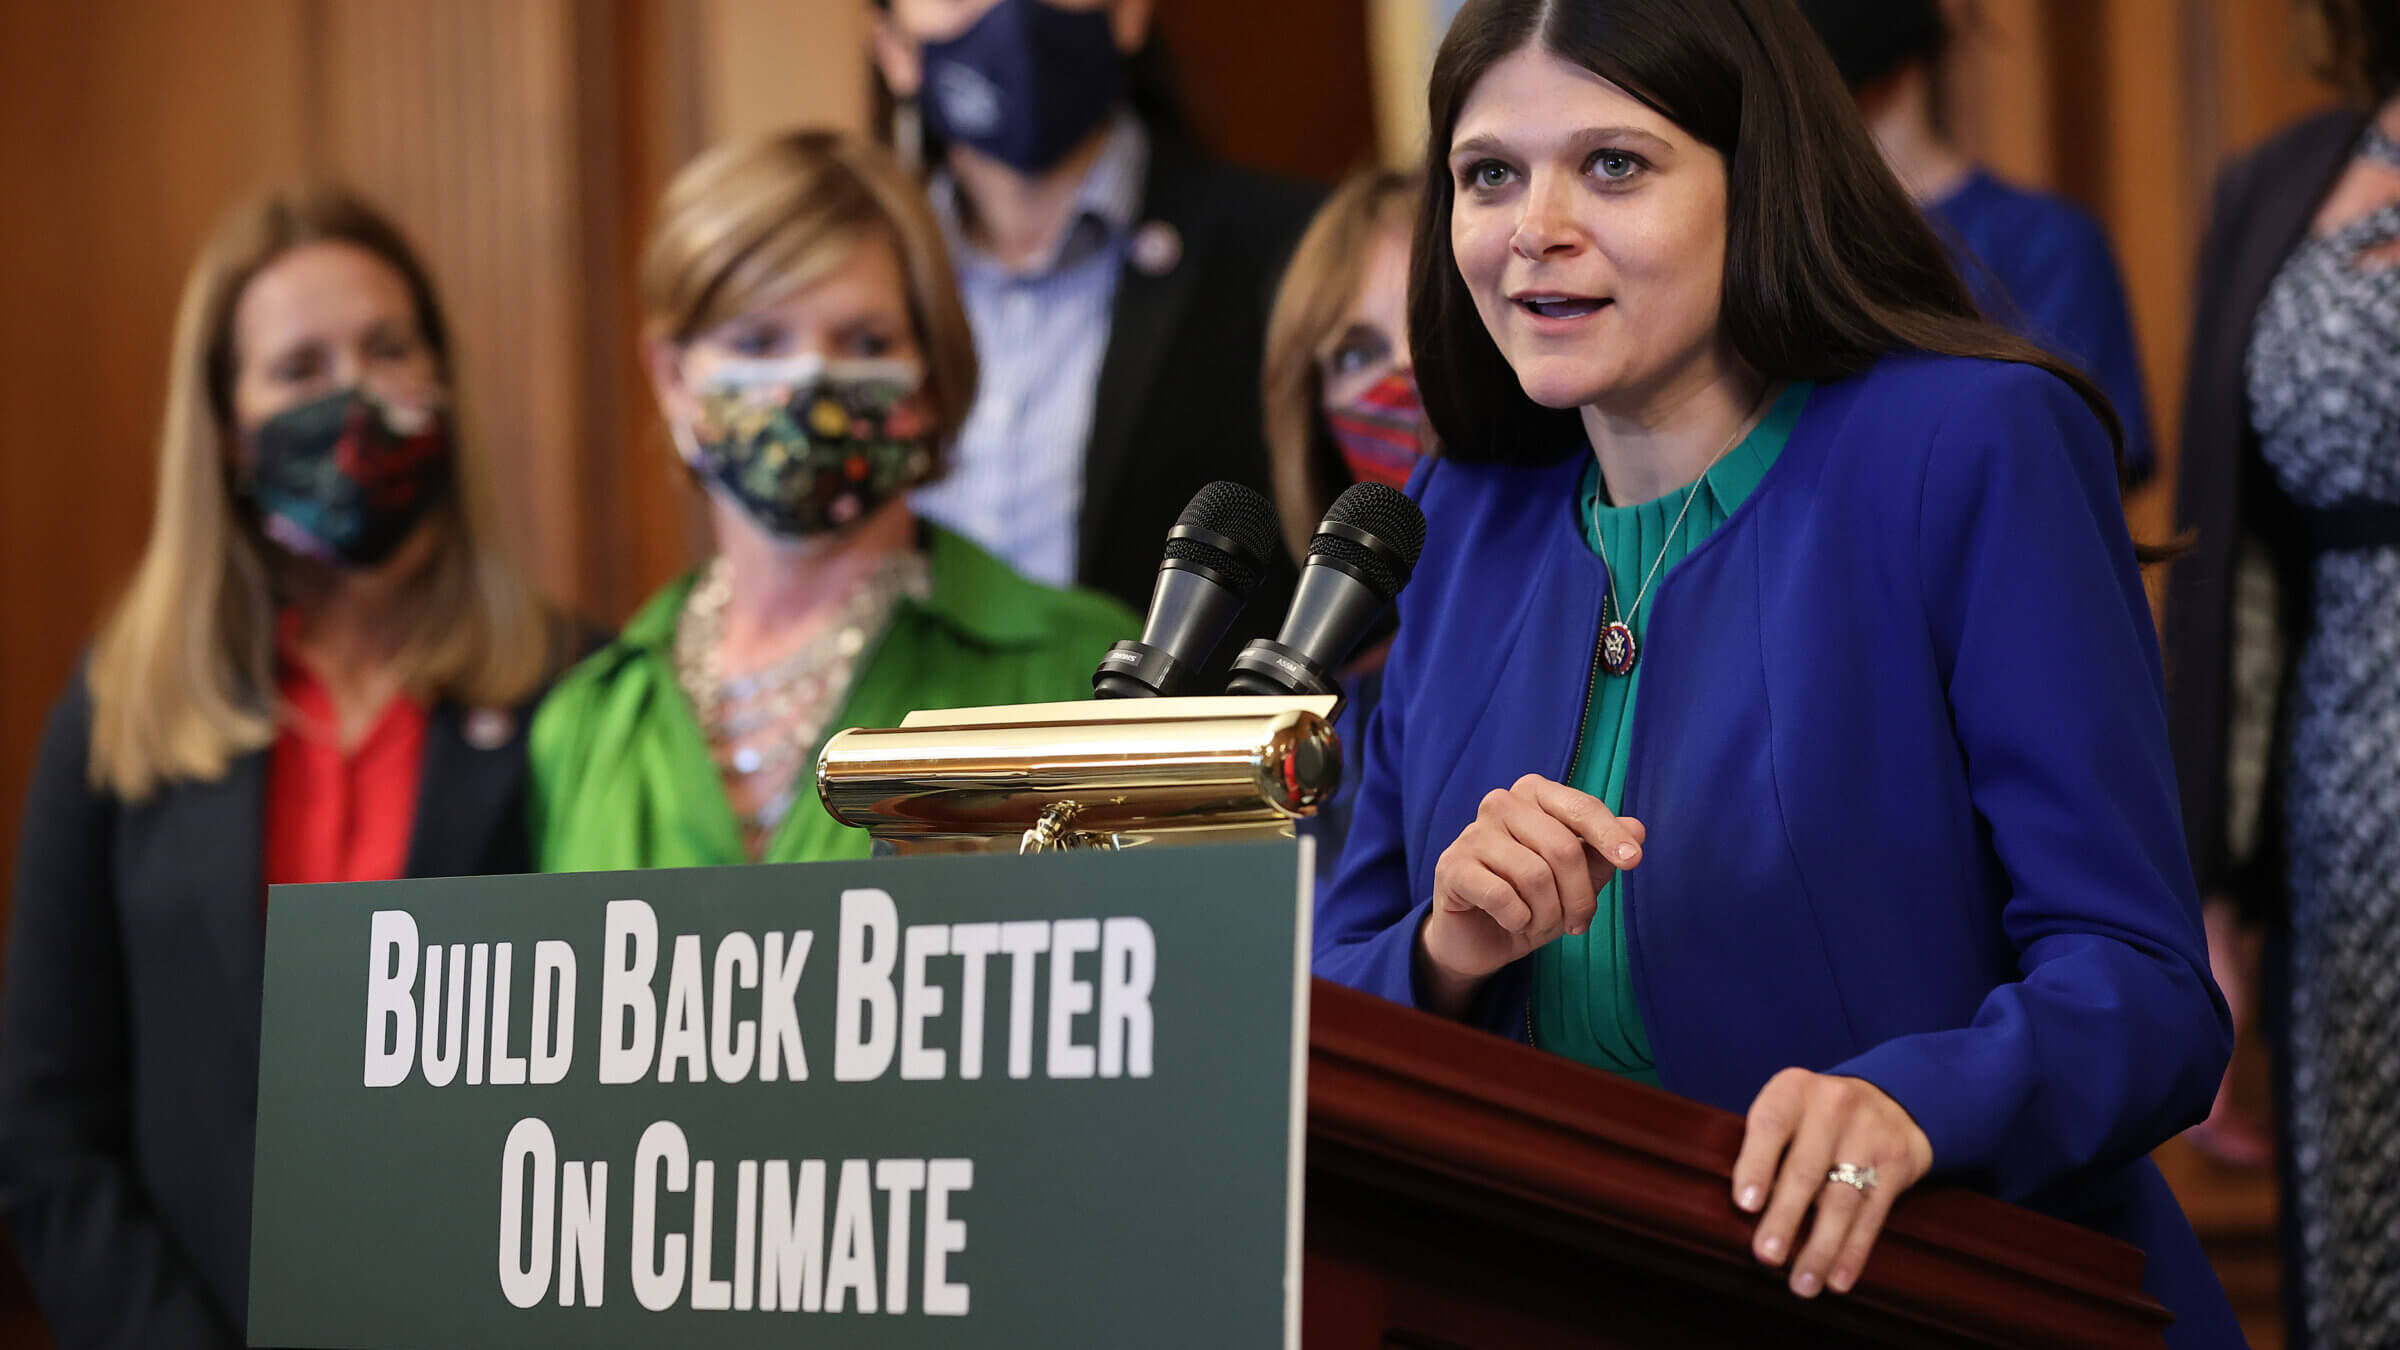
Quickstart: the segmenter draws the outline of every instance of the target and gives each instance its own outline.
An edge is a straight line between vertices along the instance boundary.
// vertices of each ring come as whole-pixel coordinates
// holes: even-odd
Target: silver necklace
[[[1603,621],[1598,654],[1602,666],[1611,676],[1628,676],[1639,660],[1640,646],[1631,626],[1703,482],[1719,461],[1749,434],[1766,402],[1767,391],[1762,390],[1758,400],[1733,434],[1687,488],[1685,500],[1666,533],[1656,557],[1644,577],[1630,609],[1615,600],[1617,573],[1607,557],[1604,536],[1599,524],[1600,494],[1595,493],[1592,509],[1593,538],[1607,574],[1608,586],[1603,598]],[[1619,617],[1611,619],[1607,611],[1613,605]]]
[[[723,642],[732,585],[722,559],[714,560],[687,597],[673,643],[677,677],[696,714],[720,775],[760,792],[753,809],[738,811],[748,852],[756,858],[793,806],[800,759],[819,737],[848,694],[873,636],[885,627],[900,595],[922,598],[930,592],[930,570],[921,554],[906,550],[888,555],[846,599],[827,629],[792,654],[738,675],[728,669]]]

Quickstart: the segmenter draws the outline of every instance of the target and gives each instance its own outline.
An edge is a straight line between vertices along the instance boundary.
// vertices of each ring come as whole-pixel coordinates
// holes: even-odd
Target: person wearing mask
[[[2121,274],[2102,228],[2087,213],[2062,197],[2011,185],[1976,163],[1942,133],[1935,115],[1935,74],[1952,38],[1941,0],[1801,0],[1801,5],[1857,100],[1870,131],[1905,189],[1938,224],[1984,314],[2055,352],[2090,375],[2108,395],[2124,428],[2123,462],[2129,488],[2147,480],[2155,470],[2155,453],[2139,356]]]
[[[1928,1179],[1960,1184],[2119,1236],[2146,1251],[2145,1287],[2173,1313],[2176,1350],[2243,1343],[2203,1251],[2147,1151],[2200,1117],[2227,1061],[2231,1030],[2211,977],[2176,805],[2155,628],[2122,511],[2109,400],[2081,371],[1981,318],[1945,249],[1886,165],[1797,8],[1780,0],[1469,0],[1438,52],[1430,86],[1427,191],[1412,248],[1409,349],[1439,452],[1411,481],[1428,526],[1364,744],[1362,785],[1339,875],[1316,909],[1315,973],[1748,1116],[1726,1199],[1757,1219],[1751,1250],[1802,1298],[1855,1287],[1896,1197]]]
[[[0,1209],[60,1346],[242,1347],[244,1339],[266,892],[271,885],[527,871],[525,725],[544,683],[573,653],[575,633],[507,558],[486,455],[457,429],[451,333],[425,267],[389,221],[353,196],[321,190],[275,192],[232,210],[191,269],[172,340],[152,531],[138,571],[49,720],[25,808],[0,1018]]]
[[[1261,390],[1277,505],[1292,558],[1303,561],[1318,524],[1341,491],[1356,482],[1373,481],[1404,488],[1426,449],[1426,430],[1405,332],[1410,229],[1423,191],[1419,174],[1372,169],[1354,175],[1333,193],[1302,236],[1276,294],[1268,325]],[[1346,747],[1355,747],[1378,699],[1390,633],[1369,637],[1338,679],[1347,697],[1336,730]],[[1303,827],[1315,840],[1319,889],[1331,883],[1347,833],[1357,780],[1354,752],[1340,793]]]
[[[1055,585],[1080,581],[1140,610],[1149,602],[1166,533],[1196,490],[1221,478],[1268,490],[1257,381],[1268,299],[1281,263],[1316,203],[1310,191],[1214,162],[1190,146],[1154,86],[1150,0],[878,0],[875,48],[885,86],[914,113],[931,160],[930,192],[954,257],[983,369],[982,389],[960,432],[952,474],[917,498],[922,513],[976,540],[1028,577]],[[1244,638],[1275,630],[1294,574],[1279,565],[1219,652],[1227,660]]]
[[[539,865],[552,871],[866,858],[871,839],[828,815],[814,792],[814,764],[825,738],[847,726],[892,726],[917,709],[1089,698],[1093,669],[1111,644],[1138,631],[1133,615],[1107,597],[1030,582],[960,535],[917,518],[908,494],[940,476],[977,384],[977,357],[939,232],[919,190],[889,153],[862,138],[799,130],[716,149],[688,164],[665,189],[641,269],[647,371],[686,470],[708,493],[716,556],[651,599],[614,642],[567,675],[538,716],[532,749]]]
[[[2400,1125],[2392,1117],[2400,1003],[2391,983],[2400,952],[2400,464],[2400,289],[2400,8],[2361,0],[2315,0],[2300,7],[2325,39],[2324,72],[2349,94],[2349,106],[2301,121],[2223,170],[2201,248],[2178,480],[2178,525],[2196,544],[2170,571],[2166,613],[2170,706],[2191,856],[2215,929],[2230,935],[2237,913],[2267,928],[2259,1011],[2275,1049],[2288,1345],[2338,1347],[2388,1343],[2400,1320],[2400,1290],[2389,1274],[2400,1259]]]

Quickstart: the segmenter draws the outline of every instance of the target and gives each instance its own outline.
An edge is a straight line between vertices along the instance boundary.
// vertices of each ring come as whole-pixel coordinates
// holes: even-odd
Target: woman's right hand
[[[1594,917],[1598,893],[1617,871],[1639,865],[1647,832],[1639,820],[1617,816],[1598,799],[1552,780],[1528,773],[1508,789],[1487,793],[1474,820],[1437,860],[1433,904],[1418,939],[1421,980],[1435,1012],[1460,1017],[1485,978],[1564,934],[1586,932]]]

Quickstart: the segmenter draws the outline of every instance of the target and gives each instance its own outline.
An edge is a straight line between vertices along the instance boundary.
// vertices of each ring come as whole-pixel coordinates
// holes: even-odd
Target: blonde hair
[[[311,242],[343,242],[376,255],[404,278],[446,388],[452,377],[447,325],[424,268],[393,225],[365,203],[337,189],[286,189],[243,202],[224,217],[188,274],[176,319],[158,458],[158,490],[148,542],[134,579],[100,630],[90,662],[90,781],[126,800],[140,800],[167,783],[219,779],[236,756],[269,745],[280,727],[274,631],[279,600],[273,547],[232,500],[228,470],[237,356],[233,313],[249,281],[286,251]],[[439,538],[432,560],[411,582],[405,634],[394,660],[405,687],[418,695],[487,704],[513,703],[533,695],[570,652],[570,630],[496,545],[502,533],[485,464],[469,438],[456,445],[456,489],[430,518]]]
[[[862,241],[881,238],[893,245],[906,279],[909,312],[925,357],[925,388],[932,406],[937,444],[946,450],[974,404],[977,370],[974,342],[939,226],[920,188],[886,149],[864,138],[831,131],[799,129],[708,150],[683,168],[663,193],[641,268],[640,291],[650,333],[682,346],[709,329],[805,287],[843,265]]]
[[[1386,228],[1408,233],[1423,190],[1418,174],[1374,169],[1351,176],[1323,204],[1299,242],[1278,288],[1267,329],[1262,370],[1262,400],[1274,491],[1287,542],[1295,558],[1304,557],[1316,524],[1350,480],[1321,414],[1323,384],[1317,350],[1341,329],[1358,296],[1375,236]]]

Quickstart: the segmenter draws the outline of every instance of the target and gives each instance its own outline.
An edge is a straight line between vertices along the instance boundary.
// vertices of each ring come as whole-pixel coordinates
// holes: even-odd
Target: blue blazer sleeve
[[[0,1204],[36,1294],[61,1346],[133,1350],[236,1350],[242,1337],[206,1293],[145,1194],[131,1157],[132,1110],[127,986],[109,853],[114,798],[86,782],[91,710],[81,674],[47,724],[24,814],[0,1016]]]
[[[1439,604],[1441,559],[1437,539],[1430,538],[1410,590],[1402,593],[1402,621],[1385,669],[1381,696],[1363,731],[1362,744],[1349,749],[1347,771],[1360,776],[1347,838],[1332,886],[1319,894],[1314,918],[1313,969],[1316,975],[1411,1007],[1425,1007],[1414,966],[1417,936],[1431,908],[1431,895],[1416,896],[1407,846],[1409,812],[1405,748],[1407,710],[1414,701],[1416,665],[1421,661],[1410,636],[1428,631],[1431,624],[1408,622],[1411,605]],[[1524,1005],[1527,963],[1522,962],[1486,981],[1464,1021],[1499,1034],[1510,1035]],[[1429,459],[1413,477],[1409,494],[1421,502],[1440,476],[1441,462]]]
[[[1399,775],[1391,771],[1401,763],[1406,677],[1404,654],[1396,643],[1385,673],[1384,696],[1367,721],[1361,742],[1351,750],[1349,771],[1361,776],[1347,839],[1332,886],[1319,899],[1314,925],[1313,964],[1316,975],[1398,1002],[1421,1007],[1414,971],[1415,940],[1431,902],[1412,897],[1406,854]]]
[[[2018,954],[2019,979],[1988,994],[1968,1027],[1896,1038],[1830,1070],[1871,1080],[1909,1110],[1931,1139],[1936,1173],[1973,1180],[2008,1198],[2023,1198],[2088,1166],[2128,1162],[2203,1115],[2230,1055],[2230,1021],[2208,969],[2167,741],[2156,633],[2117,499],[2104,431],[2065,384],[2029,368],[2016,367],[1960,393],[1929,447],[1915,544],[1926,619],[1967,766],[1970,792],[2008,886],[1998,922]]]
[[[2080,211],[2064,208],[2044,234],[2046,243],[2012,284],[2012,296],[2031,332],[2091,376],[2105,391],[2120,419],[2124,434],[2124,464],[2127,480],[2138,484],[2153,475],[2156,461],[2144,381],[2127,297],[2118,265],[2101,226]]]

